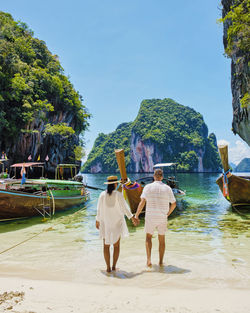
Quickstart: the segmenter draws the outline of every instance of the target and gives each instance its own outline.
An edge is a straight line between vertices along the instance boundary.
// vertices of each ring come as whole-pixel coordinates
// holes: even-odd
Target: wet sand
[[[78,217],[82,213],[75,213],[75,217],[70,215],[56,221],[19,229],[1,234],[1,252],[13,245],[39,233],[36,237],[0,255],[0,312],[36,313],[55,312],[61,313],[76,312],[176,312],[208,313],[213,312],[238,313],[245,313],[250,311],[250,260],[249,237],[247,233],[235,237],[232,233],[217,236],[196,232],[183,233],[170,230],[167,232],[165,265],[162,269],[158,265],[158,249],[157,235],[153,239],[152,259],[153,267],[149,270],[145,265],[146,261],[144,243],[144,232],[142,227],[135,229],[130,229],[130,237],[121,241],[121,252],[117,272],[106,275],[102,251],[102,243],[99,239],[94,228],[71,225],[69,219]]]

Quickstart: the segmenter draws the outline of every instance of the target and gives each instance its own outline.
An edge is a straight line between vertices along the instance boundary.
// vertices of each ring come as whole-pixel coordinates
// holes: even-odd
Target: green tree
[[[234,0],[230,10],[225,17],[218,20],[221,22],[226,23],[226,22],[230,24],[227,31],[227,46],[225,50],[226,54],[231,58],[236,52],[240,50],[249,54],[250,48],[250,4],[249,0]]]
[[[27,132],[32,130],[32,122],[37,119],[44,123],[45,130],[44,134],[55,134],[56,132],[61,135],[70,134],[78,137],[88,127],[88,121],[90,116],[87,109],[83,104],[82,98],[65,75],[57,56],[52,54],[48,49],[44,41],[38,39],[33,37],[33,33],[25,23],[14,21],[11,15],[0,11],[0,121],[0,135],[1,141],[4,146],[14,144],[22,131]],[[70,125],[66,125],[62,122],[54,122],[56,114],[58,116],[63,113],[70,116]]]

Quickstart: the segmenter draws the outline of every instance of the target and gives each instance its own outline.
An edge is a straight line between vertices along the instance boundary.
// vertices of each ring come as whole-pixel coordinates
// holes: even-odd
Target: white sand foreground
[[[165,259],[165,265],[162,269],[158,265],[158,248],[157,237],[153,238],[153,246],[152,257],[153,267],[149,269],[145,268],[146,259],[145,252],[145,236],[143,229],[139,229],[121,243],[121,253],[118,263],[119,271],[108,276],[104,270],[105,265],[102,253],[102,242],[98,239],[84,241],[80,238],[87,238],[86,234],[79,234],[75,228],[69,228],[61,224],[55,227],[54,231],[45,232],[31,240],[2,254],[0,258],[0,312],[23,313],[68,313],[133,312],[138,313],[142,312],[159,313],[167,312],[178,313],[250,313],[250,263],[249,236],[240,236],[236,238],[231,236],[217,237],[197,233],[191,234],[179,233],[168,231],[167,236],[167,249]],[[39,231],[41,226],[37,225],[30,229],[24,229],[1,234],[1,246],[3,250],[28,237]]]
[[[56,312],[60,313],[81,312],[136,312],[146,312],[159,313],[163,312],[194,313],[209,313],[213,312],[226,313],[249,313],[250,309],[250,305],[249,290],[229,289],[202,289],[196,290],[181,289],[143,288],[129,286],[113,285],[103,285],[53,281],[31,280],[12,278],[0,278],[0,312],[27,313],[37,313]]]

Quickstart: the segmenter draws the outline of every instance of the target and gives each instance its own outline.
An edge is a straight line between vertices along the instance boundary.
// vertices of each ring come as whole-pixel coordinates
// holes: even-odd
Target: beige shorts
[[[154,221],[146,219],[145,222],[145,227],[144,225],[145,232],[150,234],[153,235],[155,229],[157,229],[159,235],[165,235],[165,233],[167,229],[167,222],[166,220],[160,221]]]

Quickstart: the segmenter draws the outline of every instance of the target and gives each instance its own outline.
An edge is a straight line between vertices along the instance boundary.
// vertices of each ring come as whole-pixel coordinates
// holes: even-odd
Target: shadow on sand
[[[121,279],[130,279],[144,274],[153,273],[173,274],[184,274],[192,271],[190,271],[190,270],[177,267],[177,266],[170,265],[164,266],[152,265],[154,266],[145,269],[140,272],[134,273],[136,272],[128,272],[121,270],[112,271],[111,273],[107,273],[106,271],[102,270],[101,271],[102,274],[108,277],[116,278]]]

